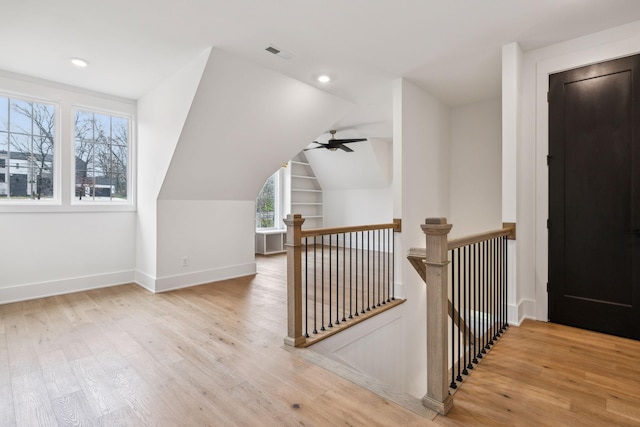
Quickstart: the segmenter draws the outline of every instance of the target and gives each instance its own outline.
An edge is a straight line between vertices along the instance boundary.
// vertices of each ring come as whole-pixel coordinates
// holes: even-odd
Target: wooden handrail
[[[304,347],[332,335],[336,332],[359,322],[371,316],[402,303],[403,299],[395,298],[392,292],[394,288],[390,287],[393,282],[393,267],[387,268],[386,275],[391,277],[386,290],[378,288],[377,301],[374,293],[373,300],[373,307],[367,306],[365,314],[364,300],[361,307],[362,311],[358,314],[356,305],[356,314],[346,319],[344,301],[346,297],[345,285],[343,282],[343,317],[340,322],[336,317],[334,325],[329,321],[327,327],[332,329],[329,333],[325,328],[324,316],[319,333],[315,328],[311,337],[308,330],[303,331],[303,315],[308,316],[307,308],[303,306],[303,298],[308,298],[303,291],[302,274],[303,270],[302,250],[309,247],[304,238],[319,236],[328,236],[329,252],[332,246],[331,239],[332,235],[366,231],[385,230],[387,234],[392,234],[389,230],[396,232],[401,232],[401,219],[394,219],[393,223],[345,227],[301,230],[305,219],[299,214],[290,214],[283,220],[287,226],[287,239],[285,245],[287,252],[287,303],[288,307],[287,322],[287,335],[284,340],[285,344],[294,347]],[[381,248],[386,252],[393,266],[393,249]],[[385,240],[385,245],[389,245],[393,248],[393,235]],[[331,293],[329,293],[329,318],[331,320]],[[323,273],[320,286],[325,287]],[[380,286],[385,281],[378,279],[376,283]],[[380,257],[378,257],[378,275],[380,272]],[[378,236],[378,251],[380,251],[380,236]],[[329,273],[329,288],[332,279]],[[339,277],[334,287],[338,288]],[[323,250],[326,243],[320,243]],[[308,267],[305,260],[305,272]],[[358,238],[356,236],[356,251]],[[339,269],[337,260],[335,266]],[[357,278],[355,286],[357,290]],[[324,300],[320,303],[324,306]],[[321,255],[321,262],[324,255]],[[336,316],[338,312],[336,307]]]
[[[307,229],[301,231],[301,238],[326,235],[347,233],[365,231],[388,229],[394,229],[395,232],[401,232],[401,219],[394,219],[393,223],[366,225],[342,227]]]
[[[507,236],[508,239],[515,240],[515,230],[516,232],[515,224],[511,223],[504,223],[503,228],[486,232],[476,234],[460,238],[454,239],[448,241],[448,250],[451,250],[488,240],[491,240],[500,237]]]

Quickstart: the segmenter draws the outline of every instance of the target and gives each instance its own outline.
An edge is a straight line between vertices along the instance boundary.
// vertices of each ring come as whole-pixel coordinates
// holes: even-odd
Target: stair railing
[[[453,402],[451,390],[455,390],[466,375],[470,373],[508,327],[507,304],[507,270],[508,260],[507,239],[515,239],[515,224],[504,224],[502,229],[448,241],[448,235],[452,227],[445,218],[428,218],[421,227],[426,236],[426,250],[412,249],[407,257],[425,281],[427,293],[427,393],[423,398],[423,405],[444,415],[451,409]]]
[[[302,230],[304,219],[300,214],[289,214],[284,221],[287,226],[287,302],[288,308],[286,346],[306,347],[397,305],[405,301],[395,297],[394,232],[401,232],[401,221],[397,218],[393,223],[347,227]]]

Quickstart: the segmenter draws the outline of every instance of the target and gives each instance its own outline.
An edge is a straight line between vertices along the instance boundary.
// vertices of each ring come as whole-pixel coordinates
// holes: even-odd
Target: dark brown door
[[[631,338],[640,339],[640,54],[551,75],[549,101],[549,318],[554,322]]]

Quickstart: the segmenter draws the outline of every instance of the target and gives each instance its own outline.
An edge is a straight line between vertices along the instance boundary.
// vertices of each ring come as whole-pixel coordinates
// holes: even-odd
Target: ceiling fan
[[[338,148],[346,152],[353,152],[353,150],[343,144],[357,142],[366,141],[366,138],[360,138],[338,139],[335,138],[336,130],[330,130],[331,137],[326,143],[322,143],[315,141],[312,142],[319,145],[319,146],[303,150],[306,151],[314,149],[325,148],[331,151],[336,151]]]

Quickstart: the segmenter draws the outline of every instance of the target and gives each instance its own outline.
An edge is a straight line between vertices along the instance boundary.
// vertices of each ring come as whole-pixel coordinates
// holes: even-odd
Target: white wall
[[[342,117],[352,108],[352,104],[301,82],[214,48],[210,56],[188,115],[159,197],[166,200],[254,200],[268,177],[283,164],[293,157],[318,135]]]
[[[502,223],[501,172],[502,165],[501,108],[501,101],[497,99],[454,108],[451,113],[451,183],[450,198],[451,206],[449,222],[453,224],[450,236],[462,236],[500,228]]]
[[[158,271],[155,291],[164,291],[195,284],[211,282],[255,273],[255,201],[185,201],[159,200],[158,205]],[[182,266],[182,260],[186,256],[188,265]]]
[[[349,145],[355,152],[347,153],[339,150],[334,152],[321,149],[306,152],[306,156],[323,190],[323,227],[337,227],[370,224],[391,223],[393,218],[392,157],[392,144],[387,140],[372,138],[367,141]],[[339,137],[349,138],[366,136],[362,134],[343,132]]]
[[[391,186],[381,188],[365,189],[323,190],[324,208],[324,227],[336,227],[387,223],[392,222],[393,216],[393,190]]]
[[[2,243],[0,247],[0,303],[124,283],[132,281],[135,255],[135,214],[133,206],[119,212],[108,207],[97,210],[86,206],[74,206],[70,204],[72,197],[73,136],[71,110],[75,106],[112,111],[135,115],[135,101],[112,97],[26,77],[2,72],[0,76],[0,91],[11,96],[28,96],[58,103],[60,116],[57,125],[60,133],[57,165],[60,182],[58,188],[61,193],[60,204],[47,206],[9,206],[0,204],[0,234]]]
[[[548,215],[548,174],[546,164],[546,156],[548,152],[548,108],[546,100],[549,74],[640,52],[640,20],[633,23],[540,49],[524,53],[522,61],[521,77],[522,83],[522,101],[520,105],[519,126],[517,186],[518,194],[517,217],[518,237],[518,288],[520,301],[526,302],[532,308],[523,310],[524,314],[542,320],[548,320],[548,303],[546,289],[548,248],[546,222]]]
[[[157,273],[157,199],[181,132],[211,50],[207,50],[138,101],[138,204],[136,270],[136,280],[150,290],[154,290]]]
[[[154,290],[161,291],[255,273],[255,199],[266,178],[303,148],[317,135],[341,118],[351,107],[350,103],[283,75],[256,65],[214,48],[208,58],[201,79],[182,128],[158,197],[157,212],[157,263]],[[189,257],[189,266],[182,267],[182,257]]]
[[[412,247],[425,247],[425,237],[420,227],[426,217],[448,217],[450,213],[450,181],[449,177],[451,120],[449,108],[428,93],[406,80],[394,80],[394,145],[393,149],[394,163],[394,217],[402,218],[402,233],[397,235],[395,248],[396,270],[400,275],[396,279],[403,295],[407,298],[404,330],[411,334],[412,339],[408,340],[401,363],[405,364],[407,374],[403,382],[403,390],[420,398],[426,393],[426,300],[425,285],[406,258],[407,251]]]

